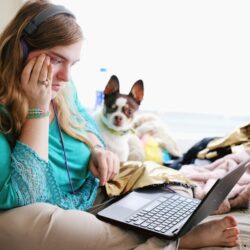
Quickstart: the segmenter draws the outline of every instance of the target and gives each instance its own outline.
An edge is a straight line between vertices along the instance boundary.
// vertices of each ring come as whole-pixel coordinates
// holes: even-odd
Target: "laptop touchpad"
[[[130,197],[128,196],[124,199],[121,200],[116,204],[123,207],[127,207],[125,208],[130,209],[134,211],[135,211],[147,204],[150,200],[151,199],[148,199],[137,196],[136,197],[134,196]]]
[[[146,204],[150,201],[149,199],[145,199],[140,197],[133,197],[133,199],[123,199],[116,203],[115,206],[110,206],[111,210],[109,211],[108,211],[110,215],[109,216],[114,219],[116,219],[122,221],[124,220],[134,212]],[[109,210],[108,208],[107,210]]]

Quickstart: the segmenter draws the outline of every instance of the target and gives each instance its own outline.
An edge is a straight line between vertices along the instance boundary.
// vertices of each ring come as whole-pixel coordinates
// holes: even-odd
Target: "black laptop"
[[[108,222],[143,233],[149,234],[155,236],[173,240],[177,239],[185,234],[205,218],[216,210],[223,201],[246,170],[250,163],[250,159],[249,159],[228,173],[223,177],[217,180],[205,197],[201,200],[186,197],[170,191],[167,187],[151,187],[139,189],[128,194],[117,200],[113,203],[97,213],[97,217]]]

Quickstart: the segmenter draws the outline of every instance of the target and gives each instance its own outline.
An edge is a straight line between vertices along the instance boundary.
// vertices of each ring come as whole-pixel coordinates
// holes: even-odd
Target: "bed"
[[[190,137],[183,139],[183,137],[178,139],[175,135],[169,133],[170,129],[166,126],[165,128],[166,123],[159,123],[159,119],[154,116],[149,115],[142,112],[136,119],[135,124],[136,124],[135,129],[139,132],[139,136],[142,137],[148,133],[153,136],[158,140],[159,144],[164,146],[168,151],[173,152],[178,156],[179,154],[183,155],[187,150],[198,141],[194,138],[190,138]],[[239,246],[231,248],[220,247],[216,247],[200,248],[206,250],[221,250],[225,249],[236,250],[250,250],[250,201],[249,203],[250,195],[250,174],[249,172],[246,179],[244,185],[246,185],[245,189],[247,189],[249,193],[245,193],[244,201],[244,205],[243,207],[239,200],[233,203],[228,202],[229,198],[228,196],[228,200],[224,202],[224,206],[221,206],[220,214],[210,216],[203,221],[224,217],[227,213],[228,214],[235,216],[238,222],[240,234]],[[209,189],[216,179],[215,177],[219,174],[213,168],[211,173],[207,173],[207,183],[199,183],[200,179],[196,176],[204,174],[195,172],[193,166],[188,166],[186,169],[184,165],[183,173],[192,179],[198,181],[195,183],[199,185],[197,196],[202,199],[204,195]],[[234,140],[239,135],[237,130],[225,138],[231,140],[233,135]],[[226,168],[219,169],[218,170],[222,174],[229,169],[227,165]],[[242,132],[246,133],[250,130],[241,130],[240,138],[242,138]],[[239,188],[235,190],[233,195],[235,196],[235,192],[239,192]],[[250,136],[245,135],[246,139]],[[162,142],[162,138],[166,139]],[[248,152],[250,157],[250,150],[249,152]],[[221,164],[220,166],[226,166]],[[203,190],[203,196],[201,195]],[[179,149],[179,153],[177,149]]]

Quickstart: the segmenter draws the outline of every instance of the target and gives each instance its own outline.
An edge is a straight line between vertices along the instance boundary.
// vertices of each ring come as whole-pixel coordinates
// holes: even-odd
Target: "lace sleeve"
[[[16,193],[18,206],[21,206],[37,202],[49,202],[55,204],[60,202],[60,192],[57,184],[48,163],[40,158],[33,150],[26,145],[18,141],[13,151],[11,158],[12,158],[11,171],[11,181],[12,187]]]
[[[18,140],[11,156],[10,175],[1,191],[1,195],[4,195],[6,199],[1,198],[0,209],[9,209],[15,207],[22,206],[38,202],[45,202],[59,206],[65,209],[73,209],[86,210],[92,206],[96,196],[97,189],[99,185],[99,181],[90,173],[88,177],[85,181],[82,186],[75,195],[63,192],[57,184],[53,171],[49,163],[43,160],[29,147]],[[9,200],[3,204],[2,200]]]

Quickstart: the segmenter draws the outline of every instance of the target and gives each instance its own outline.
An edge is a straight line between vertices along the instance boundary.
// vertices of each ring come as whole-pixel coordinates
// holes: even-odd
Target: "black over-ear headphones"
[[[63,6],[61,5],[50,5],[50,6],[42,11],[33,18],[27,25],[24,29],[24,33],[31,35],[38,27],[40,24],[50,17],[60,14],[65,14],[71,16],[75,18],[74,14]]]
[[[20,41],[22,45],[23,51],[23,61],[25,61],[27,57],[29,52],[29,48],[27,43],[25,40],[25,36],[30,35],[35,32],[39,25],[49,18],[56,15],[61,14],[65,14],[74,18],[75,18],[74,14],[63,6],[61,5],[57,5],[51,4],[50,6],[42,11],[33,18],[27,25],[24,29],[23,32],[23,34]]]
[[[48,18],[59,14],[65,14],[74,18],[75,18],[74,14],[63,6],[62,5],[58,5],[50,4],[50,6],[42,11],[33,18],[27,25],[24,29],[21,37],[20,40],[22,46],[23,52],[23,61],[25,61],[27,57],[29,50],[27,42],[25,40],[25,36],[30,35],[38,28],[38,26]],[[6,48],[6,52],[7,58],[10,53],[11,49],[10,45],[7,45]]]

